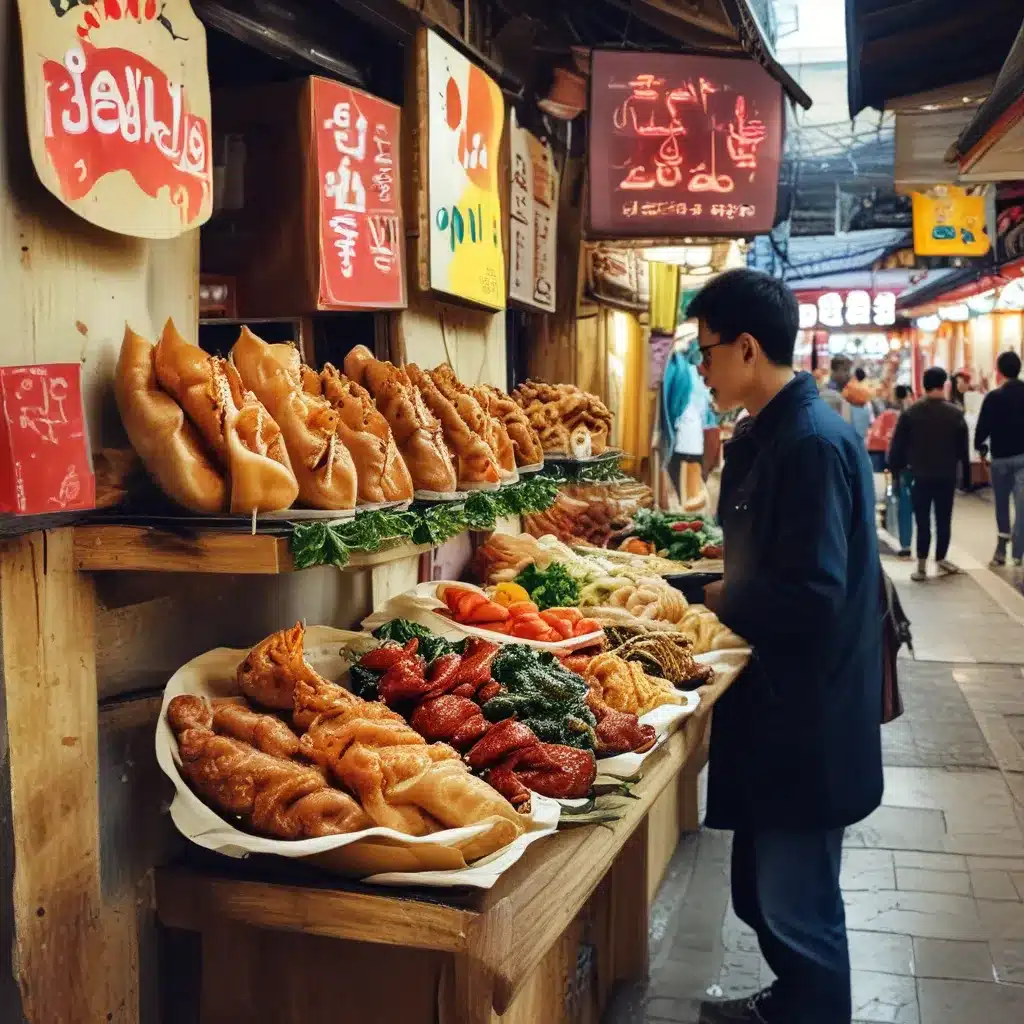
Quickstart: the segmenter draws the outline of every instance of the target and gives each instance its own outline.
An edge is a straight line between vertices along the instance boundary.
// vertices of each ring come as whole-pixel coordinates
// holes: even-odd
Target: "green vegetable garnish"
[[[467,639],[454,643],[433,633],[425,627],[405,619],[394,619],[382,625],[373,631],[373,636],[382,641],[396,643],[403,646],[414,637],[419,640],[418,653],[424,657],[428,665],[441,656],[453,653],[462,655],[465,651]]]
[[[541,570],[533,563],[525,567],[515,578],[515,582],[526,589],[541,611],[556,607],[577,607],[580,600],[580,585],[569,573],[565,566],[559,562],[554,562],[545,570]]]
[[[583,749],[593,749],[596,743],[594,731],[597,721],[586,702],[587,684],[578,676],[564,668],[551,654],[540,653],[524,645],[509,644],[503,646],[492,664],[492,677],[503,686],[503,692],[483,705],[484,716],[490,721],[497,722],[515,716],[534,731],[542,741],[565,744]]]
[[[640,509],[634,517],[632,535],[642,540],[652,543],[659,552],[663,550],[668,558],[679,561],[694,561],[699,559],[701,550],[706,544],[722,544],[722,532],[710,519],[698,514],[665,513],[659,510]],[[681,522],[697,522],[701,524],[700,531],[688,530],[679,532],[672,529],[672,524]]]
[[[319,565],[345,566],[354,552],[373,553],[388,545],[406,541],[437,546],[468,529],[483,531],[492,530],[500,517],[545,511],[553,504],[558,490],[558,481],[538,475],[494,492],[474,492],[465,501],[432,504],[418,503],[407,511],[379,510],[358,513],[354,519],[334,522],[317,521],[293,524],[290,544],[296,570]]]

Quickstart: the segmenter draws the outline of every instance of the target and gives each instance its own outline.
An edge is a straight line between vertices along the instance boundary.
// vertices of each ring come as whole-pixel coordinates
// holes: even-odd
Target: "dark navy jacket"
[[[883,787],[880,738],[882,679],[880,568],[874,513],[873,478],[864,446],[851,427],[820,399],[813,378],[800,373],[755,417],[742,422],[726,450],[719,509],[726,551],[721,621],[750,642],[755,652],[748,668],[716,704],[712,718],[707,825],[716,828],[835,828],[858,822],[880,804]]]

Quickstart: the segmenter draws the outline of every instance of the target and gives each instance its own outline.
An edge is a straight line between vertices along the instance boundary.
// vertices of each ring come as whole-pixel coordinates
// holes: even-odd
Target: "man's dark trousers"
[[[955,491],[955,480],[923,480],[915,478],[912,488],[912,501],[917,529],[916,552],[919,560],[927,559],[931,542],[931,515],[934,507],[936,530],[936,562],[946,558],[950,544]]]
[[[771,1024],[848,1024],[851,1020],[850,970],[843,901],[839,884],[843,833],[844,829],[768,829],[735,832],[732,857],[732,896],[736,915],[755,930],[766,961],[778,978],[765,1011]]]

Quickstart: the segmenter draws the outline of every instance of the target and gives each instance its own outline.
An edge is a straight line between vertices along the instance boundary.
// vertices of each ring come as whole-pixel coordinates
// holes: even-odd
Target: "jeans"
[[[1021,558],[1024,554],[1024,523],[1021,518],[1024,513],[1024,454],[1005,458],[993,459],[991,463],[991,480],[994,494],[997,528],[1001,540],[1009,539],[1011,535],[1010,503],[1012,495],[1014,509],[1014,521],[1012,527],[1012,553],[1014,558]]]
[[[910,550],[913,535],[913,478],[909,472],[904,471],[896,485],[897,489],[898,532],[901,549]]]
[[[843,830],[803,829],[769,829],[735,833],[732,856],[732,899],[737,916],[755,930],[765,959],[777,978],[772,990],[771,1020],[792,1024],[849,1024],[852,1015],[850,968],[844,906],[839,883]]]
[[[927,559],[931,543],[931,512],[934,505],[936,529],[936,560],[941,561],[946,558],[951,540],[951,525],[956,484],[955,480],[927,480],[915,479],[912,488],[912,502],[917,531],[917,556],[919,560]]]

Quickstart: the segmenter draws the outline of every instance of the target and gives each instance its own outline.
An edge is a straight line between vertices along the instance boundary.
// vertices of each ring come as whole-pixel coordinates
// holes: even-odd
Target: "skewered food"
[[[339,415],[338,432],[351,454],[356,467],[358,483],[358,496],[361,501],[375,504],[394,501],[404,501],[413,498],[413,482],[386,419],[377,409],[368,391],[327,363],[319,376],[324,395]],[[304,385],[308,392],[314,385],[311,379]]]
[[[309,507],[323,509],[349,509],[355,507],[357,488],[356,468],[351,455],[339,434],[340,417],[327,400],[304,392],[298,352],[291,344],[269,345],[244,326],[231,352],[231,359],[245,385],[263,402],[279,425],[298,480],[300,499]]]
[[[410,473],[416,489],[441,493],[455,492],[458,482],[451,455],[447,448],[441,426],[424,403],[422,396],[405,371],[389,363],[376,360],[365,346],[357,346],[345,357],[344,370],[348,377],[368,390],[374,397],[377,407],[390,426],[396,443]]]

